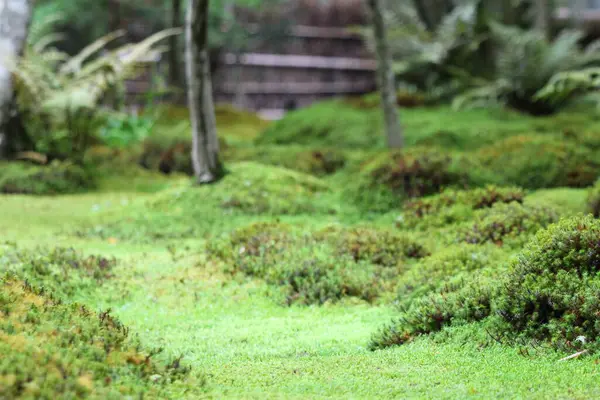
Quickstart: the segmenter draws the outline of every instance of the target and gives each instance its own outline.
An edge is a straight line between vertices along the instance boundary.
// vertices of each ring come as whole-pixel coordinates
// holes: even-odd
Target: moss
[[[363,165],[355,182],[350,188],[352,197],[358,206],[369,211],[386,211],[400,206],[403,201],[410,198],[421,197],[438,193],[444,189],[453,186],[463,186],[466,182],[465,173],[461,172],[463,160],[459,155],[447,152],[434,148],[415,148],[400,152],[384,153],[374,158]]]
[[[189,369],[176,362],[158,361],[158,351],[145,351],[136,339],[130,336],[128,329],[107,312],[94,313],[81,304],[67,304],[55,299],[46,292],[37,289],[11,276],[3,276],[0,280],[0,391],[6,398],[120,398],[124,396],[149,396],[168,397],[168,386],[189,376]],[[202,379],[195,384],[202,385]]]
[[[519,244],[529,234],[533,234],[539,230],[558,220],[558,215],[554,209],[540,206],[525,206],[518,203],[514,202],[509,204],[503,203],[498,203],[490,208],[481,210],[476,213],[474,217],[474,222],[466,228],[459,229],[458,236],[459,241],[475,244],[490,242],[500,246],[506,243],[513,244]]]
[[[111,237],[141,241],[151,241],[159,239],[173,239],[198,236],[221,230],[226,226],[233,227],[242,219],[249,217],[264,218],[275,216],[321,215],[325,216],[337,213],[336,205],[330,200],[331,190],[326,183],[316,177],[281,168],[246,162],[227,165],[230,169],[227,175],[220,181],[210,185],[197,185],[190,182],[175,184],[170,188],[155,195],[143,204],[133,204],[125,212],[126,217],[79,229],[76,234],[83,236],[99,236],[105,238]]]
[[[0,247],[0,273],[12,272],[31,283],[49,290],[56,296],[63,298],[74,295],[82,290],[89,290],[99,287],[113,276],[113,269],[117,262],[115,258],[108,258],[97,255],[90,255],[86,256],[71,248],[60,247],[30,250],[22,250],[5,245]]]
[[[24,162],[8,162],[0,163],[0,193],[13,194],[50,195],[76,193],[94,188],[96,184],[94,175],[88,169],[66,162],[54,161],[48,165],[42,166],[29,164]]]
[[[600,241],[600,222],[589,216],[578,216],[565,219],[539,232],[514,261],[510,268],[510,273],[496,302],[497,312],[506,324],[507,333],[550,342],[557,347],[569,350],[584,347],[598,348],[600,329],[598,325],[598,315],[600,311]]]
[[[483,170],[475,170],[471,172],[472,180],[477,181],[483,181],[502,185],[511,184],[531,189],[559,187],[585,187],[591,185],[600,173],[600,160],[595,152],[574,142],[537,135],[524,135],[513,137],[480,149],[474,155],[475,160],[482,165]],[[483,176],[476,176],[482,172]]]
[[[344,297],[357,297],[371,302],[393,287],[393,282],[410,258],[419,258],[428,254],[422,245],[403,235],[391,231],[362,228],[343,228],[332,226],[322,229],[313,229],[277,223],[257,223],[237,230],[221,239],[209,243],[209,253],[231,266],[227,272],[259,277],[283,289],[288,303],[317,304],[339,300]]]
[[[427,228],[444,226],[472,218],[474,210],[492,207],[494,204],[515,202],[522,203],[525,195],[522,189],[515,187],[498,187],[490,185],[482,188],[467,190],[460,190],[448,189],[437,195],[415,199],[405,202],[403,206],[403,212],[397,222],[399,228]]]

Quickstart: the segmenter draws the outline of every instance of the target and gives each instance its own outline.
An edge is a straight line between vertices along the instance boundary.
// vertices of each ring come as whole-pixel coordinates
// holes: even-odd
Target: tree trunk
[[[388,147],[393,148],[399,148],[403,146],[403,135],[399,120],[397,109],[397,98],[395,82],[395,77],[392,66],[392,61],[388,44],[385,23],[383,13],[382,0],[367,0],[372,19],[378,62],[378,80],[381,96],[381,103],[384,115],[386,135]]]
[[[8,69],[3,65],[3,58],[16,58],[21,54],[27,35],[33,7],[33,0],[0,0],[0,159],[6,157],[9,146],[8,139],[6,132],[6,125],[9,121],[12,101],[13,101],[13,90],[12,75]]]
[[[181,82],[180,75],[180,66],[178,46],[179,40],[179,35],[174,35],[170,37],[169,52],[169,79],[172,86],[179,86]],[[181,0],[172,0],[171,15],[171,28],[180,28]]]
[[[549,40],[553,39],[552,38],[552,13],[553,9],[551,0],[535,0],[535,28],[541,33]]]
[[[192,129],[193,140],[192,147],[192,159],[195,176],[198,183],[209,183],[217,180],[223,175],[223,169],[219,159],[219,149],[216,128],[216,121],[212,93],[210,70],[208,34],[208,14],[209,0],[189,0],[186,18],[186,72],[188,89],[188,100]]]

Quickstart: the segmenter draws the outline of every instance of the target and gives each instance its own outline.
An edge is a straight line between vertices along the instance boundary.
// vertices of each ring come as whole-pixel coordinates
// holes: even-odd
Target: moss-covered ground
[[[588,212],[588,184],[536,189],[480,186],[466,190],[454,181],[446,191],[436,179],[417,168],[402,172],[415,188],[430,187],[426,198],[403,198],[408,186],[399,187],[388,178],[376,182],[400,197],[390,204],[387,197],[371,197],[377,212],[354,202],[352,179],[362,173],[371,152],[348,148],[347,163],[333,174],[281,168],[261,159],[260,150],[269,146],[245,142],[233,146],[259,155],[228,163],[229,174],[219,183],[197,189],[184,174],[165,175],[133,165],[117,170],[102,164],[93,192],[45,196],[18,194],[0,195],[0,332],[8,358],[0,357],[0,398],[77,398],[117,398],[142,392],[149,398],[540,398],[582,399],[600,397],[598,357],[592,345],[583,356],[566,361],[558,360],[581,349],[564,341],[572,334],[559,329],[568,318],[549,321],[549,331],[533,325],[512,335],[497,318],[507,295],[493,291],[510,272],[520,271],[519,255],[543,266],[547,256],[578,265],[572,256],[537,251],[572,226],[566,223],[543,234],[526,251],[535,234],[557,220]],[[447,313],[431,313],[427,296],[462,294],[462,280],[490,288],[491,306],[472,313],[457,313],[452,302]],[[444,108],[438,118],[454,120],[453,133],[467,132],[466,144],[453,149],[478,149],[472,124]],[[430,124],[435,111],[408,110],[408,138],[418,134],[415,127]],[[485,112],[476,119],[489,133],[513,131]],[[41,372],[28,376],[13,365],[35,356]],[[519,116],[518,135],[540,135],[540,130],[528,130],[540,122]],[[97,321],[108,310],[119,322],[105,330]],[[575,224],[581,231],[593,237],[596,226],[590,221]],[[596,342],[594,329],[582,323],[581,329],[588,342]],[[115,350],[100,350],[93,343],[114,343]],[[269,141],[249,128],[242,135]],[[308,149],[319,149],[324,143],[305,142]],[[588,250],[585,265],[597,265]],[[276,144],[282,154],[293,144]],[[576,141],[579,150],[594,146]],[[591,132],[593,122],[580,125]],[[593,311],[595,302],[581,303]],[[428,116],[418,125],[419,113]],[[35,312],[25,310],[37,303]],[[390,176],[398,178],[396,166]]]

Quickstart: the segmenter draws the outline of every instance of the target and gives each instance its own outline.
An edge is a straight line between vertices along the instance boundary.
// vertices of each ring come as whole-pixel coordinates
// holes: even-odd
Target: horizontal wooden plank
[[[289,68],[314,69],[347,70],[352,70],[375,71],[377,66],[377,61],[370,59],[357,58],[335,57],[309,56],[305,55],[285,55],[258,53],[247,53],[243,54],[238,57],[235,54],[229,53],[223,57],[222,61],[227,65],[236,65],[238,64],[256,66],[263,66]]]
[[[303,25],[293,25],[287,34],[292,37],[305,38],[334,39],[340,39],[356,41],[361,41],[363,40],[362,36],[358,33],[346,28],[313,26]],[[249,24],[245,27],[251,32],[260,32],[260,24]]]
[[[354,93],[360,93],[374,89],[374,82],[244,82],[238,83],[226,82],[216,87],[217,91],[222,91],[226,93],[235,93],[239,90],[239,86],[242,85],[242,91],[247,94],[321,94]]]

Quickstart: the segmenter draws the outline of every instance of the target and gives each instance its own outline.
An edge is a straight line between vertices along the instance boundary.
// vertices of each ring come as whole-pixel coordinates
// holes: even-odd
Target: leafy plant
[[[583,49],[578,46],[584,33],[574,30],[564,30],[552,41],[547,40],[544,35],[537,31],[521,29],[517,27],[493,23],[491,26],[494,39],[498,46],[495,61],[495,75],[492,80],[459,96],[453,103],[456,108],[479,105],[502,104],[536,115],[553,113],[563,107],[583,89],[582,84],[572,85],[573,81],[583,82],[574,72],[598,64],[600,60],[598,50],[600,42],[593,42]]]
[[[154,123],[150,117],[127,114],[118,114],[112,113],[107,117],[106,121],[99,131],[99,138],[106,144],[111,147],[118,148],[123,148],[142,141],[149,135]]]
[[[117,91],[125,80],[138,73],[136,67],[147,57],[155,55],[162,50],[154,47],[157,43],[169,36],[177,34],[179,30],[166,30],[153,35],[139,43],[125,45],[110,51],[106,47],[124,33],[120,32],[112,33],[99,39],[88,46],[75,56],[71,56],[52,47],[60,37],[54,34],[42,34],[52,30],[47,27],[55,24],[58,18],[52,16],[38,23],[42,26],[34,27],[35,34],[30,36],[23,57],[19,60],[11,60],[8,66],[15,76],[18,108],[25,122],[27,132],[35,146],[34,150],[48,154],[52,158],[68,159],[81,163],[86,149],[93,143],[95,132],[100,122],[101,105],[111,91]]]

